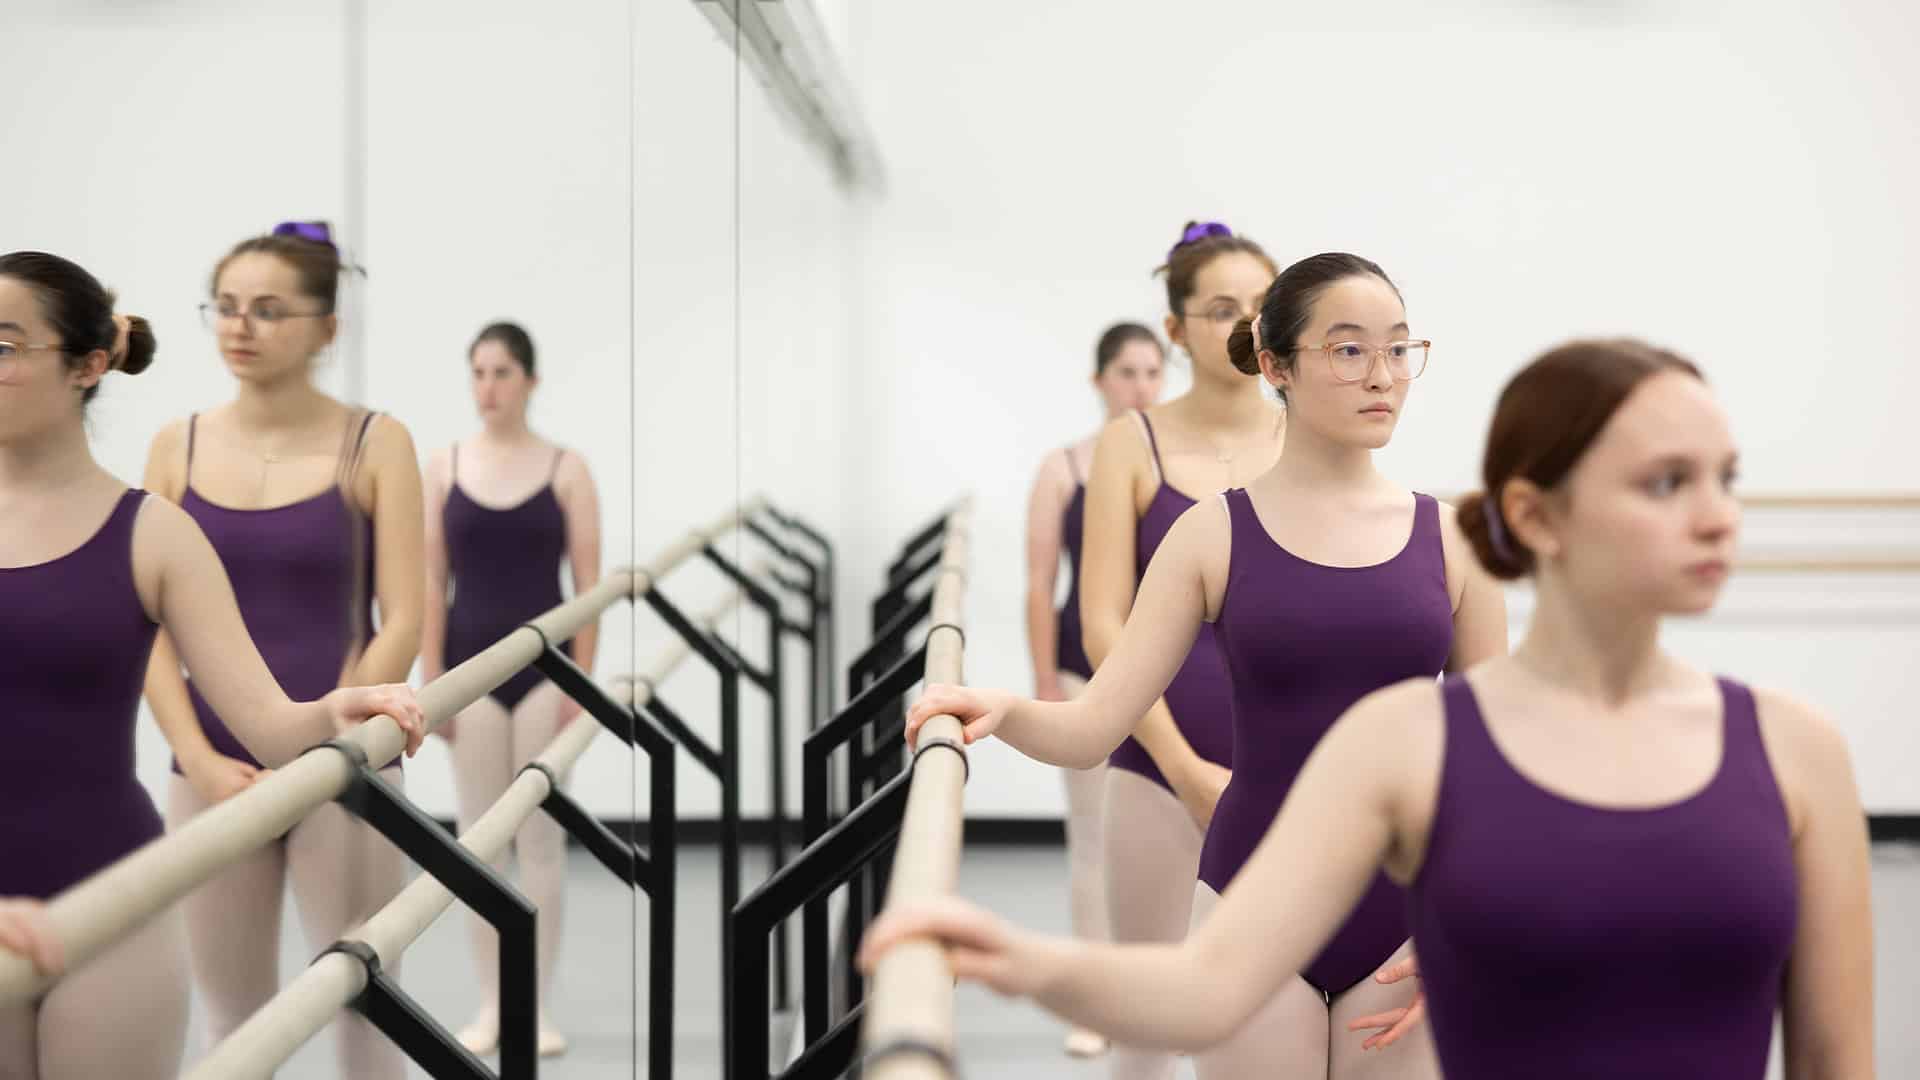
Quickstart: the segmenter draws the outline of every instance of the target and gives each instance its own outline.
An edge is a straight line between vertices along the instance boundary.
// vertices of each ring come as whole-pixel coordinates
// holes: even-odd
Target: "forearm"
[[[423,681],[430,681],[446,671],[445,649],[448,620],[445,583],[429,581],[426,601],[421,621],[419,653]]]
[[[599,632],[597,620],[583,627],[571,640],[570,654],[575,664],[585,673],[592,674],[597,655],[597,648]]]
[[[1182,775],[1200,758],[1180,730],[1165,699],[1161,698],[1155,702],[1141,718],[1131,734],[1170,782]]]
[[[144,684],[144,695],[166,742],[183,767],[216,751],[199,723],[177,655],[167,634],[163,629],[156,635]]]
[[[356,662],[349,667],[341,684],[348,686],[366,686],[404,682],[412,668],[423,638],[421,616],[403,614],[388,621],[383,615],[383,624]]]
[[[1050,594],[1029,586],[1026,605],[1028,643],[1036,693],[1040,693],[1056,685],[1058,680],[1057,656],[1058,640],[1058,625]]]
[[[1015,696],[994,735],[1029,757],[1050,765],[1079,769],[1091,768],[1101,763],[1124,739],[1127,731],[1123,725],[1103,722],[1092,693],[1070,701],[1050,702]]]
[[[1199,1050],[1230,1036],[1236,1007],[1227,980],[1203,968],[1191,946],[1175,944],[1119,945],[1050,937],[1035,939],[1021,950],[1031,957],[1016,962],[1032,964],[1039,977],[1032,1000],[1063,1019],[1104,1034],[1122,1044],[1148,1049]]]
[[[1157,697],[1126,734],[1131,734],[1170,782],[1185,773],[1199,757],[1179,729],[1164,697]],[[1126,626],[1125,616],[1104,610],[1091,610],[1090,605],[1083,603],[1083,633],[1087,653],[1097,672],[1122,639]]]
[[[264,714],[268,719],[266,723],[244,726],[229,724],[236,736],[261,763],[270,768],[279,768],[315,746],[332,739],[336,734],[332,715],[324,701],[294,702],[282,696],[280,703]]]

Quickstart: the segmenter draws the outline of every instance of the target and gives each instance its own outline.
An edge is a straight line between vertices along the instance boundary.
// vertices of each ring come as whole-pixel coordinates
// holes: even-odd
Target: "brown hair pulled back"
[[[1277,355],[1281,369],[1291,369],[1295,361],[1294,342],[1310,323],[1314,306],[1328,287],[1353,276],[1374,276],[1398,292],[1398,288],[1377,263],[1348,253],[1322,253],[1299,261],[1281,271],[1265,293],[1260,312],[1262,345]],[[1238,321],[1228,339],[1228,355],[1237,370],[1256,377],[1262,373],[1253,339],[1251,318]]]
[[[127,315],[129,325],[125,351],[119,349],[120,330],[114,319],[115,296],[85,269],[66,259],[43,252],[21,251],[0,255],[0,276],[16,279],[33,290],[49,323],[59,336],[68,368],[79,369],[87,356],[98,349],[112,356],[112,368],[133,376],[144,371],[153,363],[158,345],[147,319]],[[99,389],[99,383],[82,391],[83,404],[94,399]]]
[[[1508,482],[1519,476],[1546,490],[1552,490],[1564,480],[1636,387],[1655,374],[1674,370],[1703,379],[1696,365],[1675,353],[1632,339],[1580,340],[1558,346],[1537,357],[1510,380],[1499,397],[1487,439],[1482,468],[1483,490],[1465,495],[1457,504],[1458,521],[1479,560],[1496,578],[1513,581],[1534,571],[1535,557],[1506,527],[1498,498]]]

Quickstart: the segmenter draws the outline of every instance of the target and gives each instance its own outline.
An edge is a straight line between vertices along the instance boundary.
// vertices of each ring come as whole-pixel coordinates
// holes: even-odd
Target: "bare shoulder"
[[[1093,464],[1104,470],[1117,466],[1130,474],[1146,466],[1149,456],[1140,421],[1133,413],[1129,412],[1108,421],[1101,429],[1094,443]]]
[[[428,453],[423,472],[424,478],[436,487],[445,486],[451,476],[452,446],[432,450]]]
[[[1445,712],[1440,682],[1430,677],[1414,677],[1373,691],[1354,704],[1334,726],[1343,741],[1382,764],[1384,780],[1404,808],[1432,805],[1432,794],[1437,785],[1445,734]]]
[[[1471,557],[1471,548],[1460,526],[1457,508],[1450,503],[1435,497],[1438,523],[1443,545],[1443,550],[1449,562],[1459,556]]]
[[[1354,761],[1355,784],[1364,786],[1392,822],[1395,839],[1387,861],[1388,872],[1403,883],[1412,879],[1422,861],[1439,793],[1445,746],[1445,709],[1439,681],[1419,676],[1379,689],[1362,698],[1339,719],[1327,741],[1337,740],[1345,756]]]
[[[1349,725],[1366,737],[1389,738],[1397,742],[1431,742],[1437,746],[1443,729],[1444,709],[1438,680],[1423,676],[1406,679],[1371,692],[1356,702],[1340,720],[1340,724]]]
[[[1069,492],[1073,484],[1073,475],[1067,455],[1073,451],[1070,447],[1048,451],[1043,455],[1035,473],[1035,488],[1039,491],[1054,491]]]
[[[162,546],[192,535],[203,535],[198,525],[185,510],[170,500],[149,493],[142,501],[135,518],[133,541],[137,557],[142,550],[151,547],[162,550]]]
[[[365,438],[365,452],[369,459],[377,463],[386,464],[401,460],[414,463],[418,461],[417,452],[409,430],[403,422],[387,413],[375,413],[369,423]]]
[[[1762,741],[1794,823],[1798,826],[1809,803],[1843,797],[1854,789],[1854,775],[1849,744],[1843,731],[1824,709],[1791,693],[1772,688],[1752,687]]]
[[[555,484],[558,491],[563,497],[591,493],[594,489],[593,477],[585,456],[569,448],[556,446],[559,456],[555,473]]]
[[[181,496],[187,476],[187,420],[179,419],[166,424],[157,431],[151,441],[143,473],[142,487],[167,499],[177,500]]]
[[[165,497],[150,493],[143,500],[136,514],[132,535],[132,563],[137,591],[149,618],[159,621],[159,600],[162,582],[183,568],[191,568],[196,560],[217,559],[200,527],[185,510]]]
[[[179,418],[164,424],[155,434],[150,443],[149,461],[171,462],[176,457],[184,458],[189,423],[187,418]]]

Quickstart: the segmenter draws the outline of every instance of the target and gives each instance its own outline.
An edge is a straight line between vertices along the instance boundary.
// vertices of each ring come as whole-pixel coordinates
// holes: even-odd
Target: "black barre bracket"
[[[613,833],[565,794],[554,771],[542,762],[531,762],[521,771],[536,770],[548,777],[550,791],[541,808],[629,887],[644,888],[650,899],[649,1077],[669,1080],[672,1070],[677,859],[676,850],[675,740],[654,719],[666,707],[655,699],[656,688],[651,679],[639,675],[635,681],[648,687],[649,709],[645,712],[616,704],[566,653],[549,643],[534,666],[631,748],[638,748],[648,756],[651,781],[650,825],[653,833],[651,855]],[[690,753],[709,749],[688,731]],[[529,623],[526,627],[547,638],[537,625]]]
[[[547,636],[535,623],[525,623],[522,628],[534,631],[543,641],[543,651],[531,665],[629,747],[635,746],[636,736],[632,713],[611,700],[600,686],[564,652],[547,640]]]
[[[680,715],[658,696],[658,689],[650,687],[649,699],[640,709],[663,727],[674,741],[687,751],[702,768],[717,779],[722,775],[722,754],[690,727]]]
[[[374,770],[363,747],[338,737],[307,751],[332,750],[346,757],[352,770],[348,785],[334,800],[381,834],[463,903],[493,926],[499,937],[499,956],[501,1080],[519,1080],[536,1076],[537,981],[534,907],[514,887],[418,809]],[[384,989],[358,1000],[352,1005],[438,1080],[473,1077],[462,1061],[444,1058],[443,1044],[452,1037],[388,981]],[[377,971],[369,967],[369,987],[376,986]],[[429,1062],[439,1062],[450,1071],[434,1071]],[[381,1011],[379,1015],[365,1010],[369,1006]]]
[[[751,603],[762,611],[768,620],[768,665],[758,669],[726,641],[716,639],[716,644],[731,651],[736,662],[768,698],[770,791],[772,833],[770,851],[775,871],[786,862],[786,803],[782,649],[784,616],[779,598],[710,543],[703,545],[702,556],[744,591]],[[789,985],[787,931],[784,922],[775,928],[775,1008],[783,1012],[789,1008]]]
[[[620,838],[584,810],[562,790],[558,776],[544,763],[536,761],[523,766],[520,773],[537,772],[547,777],[550,791],[541,804],[542,809],[594,855],[605,867],[630,886],[648,887],[651,883],[647,858],[637,847]]]
[[[711,666],[719,677],[720,735],[716,774],[721,790],[721,902],[723,911],[730,911],[739,901],[741,875],[739,785],[740,739],[739,733],[740,705],[739,682],[746,670],[736,653],[716,636],[698,626],[656,587],[649,587],[643,594],[645,601],[693,651]],[[735,1052],[733,1033],[737,1027],[729,996],[722,992],[721,1051],[723,1072],[730,1071]],[[721,969],[730,971],[734,955],[732,924],[722,916]]]
[[[461,1078],[465,1080],[497,1080],[492,1071],[389,979],[383,970],[377,953],[368,945],[358,940],[342,940],[335,943],[314,959],[315,965],[333,953],[345,954],[360,963],[368,976],[365,988],[348,1004],[409,1055],[410,1059],[436,1079]]]

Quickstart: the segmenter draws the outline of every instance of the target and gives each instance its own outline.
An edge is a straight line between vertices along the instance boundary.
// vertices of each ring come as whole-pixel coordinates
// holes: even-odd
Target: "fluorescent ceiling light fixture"
[[[872,135],[810,0],[694,0],[695,5],[769,92],[778,109],[799,127],[808,140],[825,153],[838,179],[846,186],[881,191],[884,178]]]

